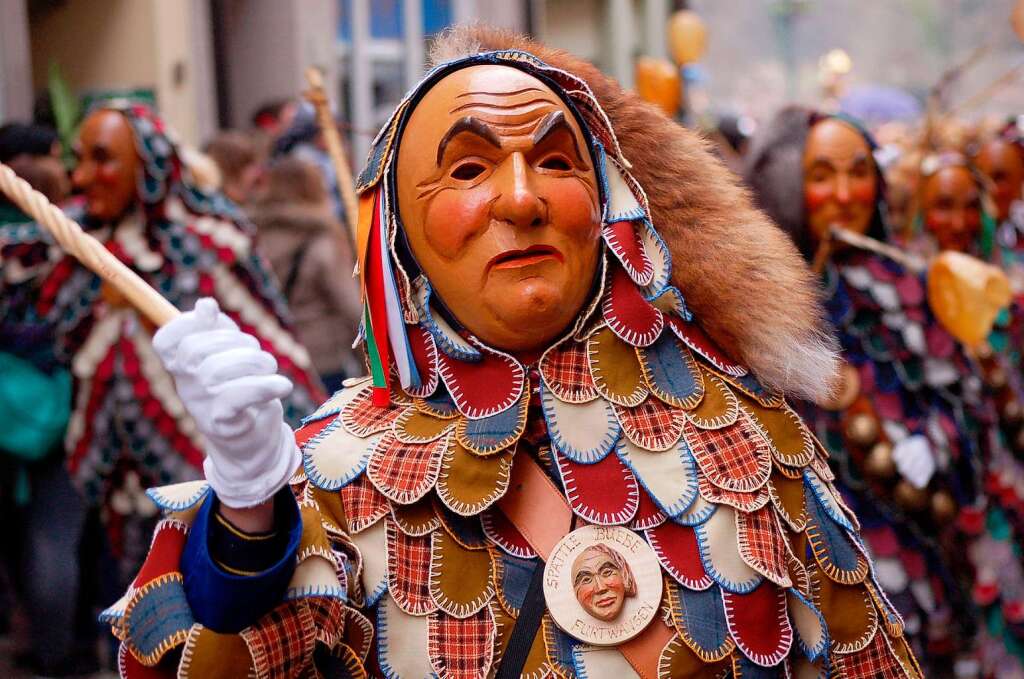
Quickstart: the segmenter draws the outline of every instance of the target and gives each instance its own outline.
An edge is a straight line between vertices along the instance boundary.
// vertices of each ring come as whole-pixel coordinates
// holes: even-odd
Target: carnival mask
[[[969,169],[961,165],[950,165],[941,168],[926,178],[922,187],[921,209],[925,227],[935,238],[940,249],[967,252],[971,251],[982,226],[982,212],[981,191]]]
[[[498,65],[475,65],[455,71],[441,79],[415,104],[402,135],[397,158],[397,194],[399,211],[411,252],[448,310],[470,332],[490,346],[516,353],[542,350],[571,326],[591,294],[600,253],[601,211],[597,175],[587,140],[568,105],[544,82],[516,68]]]
[[[84,192],[89,216],[104,221],[112,221],[123,215],[138,199],[137,180],[140,167],[140,160],[135,147],[134,136],[130,125],[124,116],[113,110],[100,110],[88,116],[82,124],[78,141],[75,146],[78,163],[72,175],[72,181],[76,188]]]
[[[873,159],[870,146],[861,134],[849,124],[837,119],[824,119],[814,125],[810,130],[804,150],[803,165],[805,209],[812,236],[817,241],[821,241],[833,226],[862,234],[867,232],[873,219],[878,192],[878,171]]]
[[[1024,154],[1018,146],[1012,142],[1004,139],[993,139],[983,146],[977,158],[978,168],[991,179],[993,186],[993,196],[1000,221],[1008,219],[1013,201],[1020,200],[1024,183]]]
[[[573,563],[571,576],[576,597],[580,604],[587,613],[601,621],[609,622],[618,617],[624,606],[626,597],[636,596],[636,584],[631,570],[625,559],[612,548],[602,544],[598,544],[588,548],[579,555]]]

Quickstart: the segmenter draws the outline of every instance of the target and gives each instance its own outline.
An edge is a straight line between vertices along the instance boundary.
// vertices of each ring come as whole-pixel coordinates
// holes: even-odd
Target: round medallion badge
[[[641,633],[655,616],[660,604],[663,584],[660,565],[655,554],[643,537],[624,527],[587,526],[573,531],[559,541],[545,565],[544,578],[544,596],[553,620],[566,632],[578,640],[595,645],[611,646],[623,643]]]

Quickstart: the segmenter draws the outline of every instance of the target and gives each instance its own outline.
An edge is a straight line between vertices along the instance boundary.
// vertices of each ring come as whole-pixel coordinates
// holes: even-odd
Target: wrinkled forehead
[[[501,141],[513,143],[529,140],[545,125],[564,120],[581,146],[585,146],[585,136],[572,108],[546,83],[536,77],[517,68],[495,64],[477,64],[451,72],[437,82],[416,102],[399,140],[399,157],[411,152],[432,158],[439,145],[456,130],[463,129],[494,135]]]

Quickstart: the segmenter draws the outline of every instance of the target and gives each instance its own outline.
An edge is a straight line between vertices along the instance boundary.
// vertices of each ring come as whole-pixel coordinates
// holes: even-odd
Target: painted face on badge
[[[490,346],[517,353],[542,350],[571,326],[590,296],[599,258],[601,211],[595,167],[584,135],[568,106],[542,81],[509,66],[483,65],[464,68],[444,77],[422,98],[408,120],[399,146],[397,172],[399,211],[412,253],[440,299],[464,327]]]
[[[811,128],[805,147],[803,161],[805,209],[809,226],[815,240],[820,241],[832,226],[863,234],[868,231],[875,211],[878,187],[878,173],[868,143],[860,133],[847,123],[834,119],[824,119]]]
[[[129,123],[119,112],[108,110],[100,110],[88,116],[82,124],[75,150],[78,157],[78,163],[72,175],[72,183],[85,194],[89,216],[110,222],[120,217],[137,201],[137,177],[140,166],[140,160],[135,147],[134,136]]]
[[[923,181],[921,206],[925,228],[933,235],[941,250],[951,250],[970,253],[981,229],[981,192],[974,178],[968,169],[962,166],[943,167]]]
[[[579,603],[588,614],[604,622],[612,621],[621,613],[627,597],[636,596],[635,582],[629,565],[615,550],[605,545],[595,545],[584,550],[574,561],[571,573],[575,595]]]
[[[1020,200],[1024,186],[1024,152],[1014,143],[1001,139],[994,139],[983,146],[977,158],[978,168],[991,179],[993,186],[993,197],[1000,221],[1008,219],[1013,201]]]

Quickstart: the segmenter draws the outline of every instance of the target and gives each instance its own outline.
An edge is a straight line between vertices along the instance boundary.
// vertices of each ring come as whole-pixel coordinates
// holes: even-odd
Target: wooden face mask
[[[481,64],[454,71],[437,82],[414,107],[402,134],[397,157],[397,206],[412,254],[445,306],[467,330],[492,347],[516,353],[542,350],[570,327],[590,297],[599,260],[602,211],[596,169],[587,140],[569,107],[540,79],[510,66]]]
[[[940,169],[925,179],[922,188],[921,208],[925,227],[935,238],[940,249],[967,252],[971,251],[982,227],[982,206],[981,191],[970,170],[963,165],[950,165]]]
[[[984,145],[977,156],[977,167],[991,179],[993,187],[992,193],[1000,221],[1008,219],[1012,202],[1020,199],[1024,185],[1024,154],[1015,143],[1002,139],[994,139]]]
[[[128,121],[121,113],[111,110],[101,110],[92,114],[83,122],[76,148],[78,163],[72,175],[73,184],[85,194],[88,212],[91,216],[104,221],[114,220],[123,215],[138,198],[137,185],[140,161],[135,145],[132,129]]]
[[[803,159],[805,209],[811,232],[815,240],[821,240],[833,225],[861,234],[868,232],[875,211],[878,192],[878,172],[873,160],[868,142],[851,125],[835,119],[825,119],[813,125],[808,136]]]

